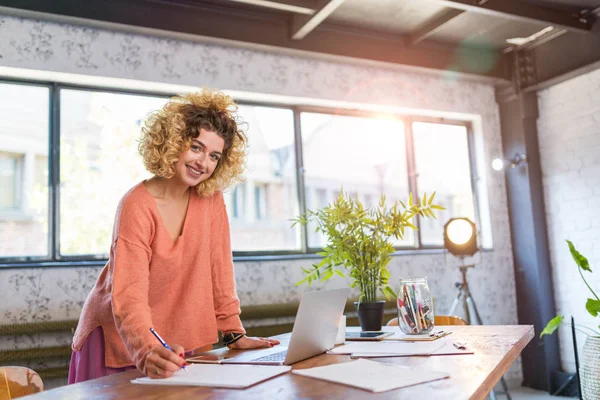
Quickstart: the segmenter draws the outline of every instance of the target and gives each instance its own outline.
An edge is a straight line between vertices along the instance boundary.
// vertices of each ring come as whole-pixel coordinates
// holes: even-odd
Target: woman
[[[160,110],[149,116],[143,129],[139,149],[146,169],[155,176],[136,185],[122,198],[117,209],[109,259],[84,305],[74,338],[68,383],[85,381],[136,367],[150,378],[167,378],[185,365],[184,353],[209,350],[218,340],[218,331],[223,332],[223,342],[231,348],[243,349],[274,346],[280,342],[270,339],[246,337],[239,317],[240,308],[235,286],[228,220],[221,190],[239,178],[243,170],[247,139],[236,123],[235,104],[230,97],[205,90],[200,93],[174,97]],[[164,347],[150,331],[151,326],[169,343],[173,352]]]

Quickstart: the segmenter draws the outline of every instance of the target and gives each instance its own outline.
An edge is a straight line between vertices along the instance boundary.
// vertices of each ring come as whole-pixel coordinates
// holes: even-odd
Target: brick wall
[[[571,315],[582,325],[598,328],[599,319],[591,317],[585,310],[586,299],[591,294],[583,282],[571,257],[565,240],[571,240],[579,251],[588,258],[594,274],[585,273],[586,278],[596,293],[600,292],[600,195],[600,128],[600,69],[538,92],[539,110],[538,128],[545,200],[555,297],[557,311],[569,319]],[[559,332],[560,348],[563,369],[575,371],[573,344],[569,326],[563,326]],[[578,333],[578,343],[580,352],[586,336]]]

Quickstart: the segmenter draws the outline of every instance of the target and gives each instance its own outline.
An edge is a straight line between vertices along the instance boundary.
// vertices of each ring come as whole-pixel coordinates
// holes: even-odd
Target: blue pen
[[[149,328],[151,332],[159,341],[163,346],[169,350],[174,352],[172,348],[168,345],[156,331],[151,327],[152,328]],[[183,368],[187,373],[187,370],[185,366],[182,366],[182,370]]]

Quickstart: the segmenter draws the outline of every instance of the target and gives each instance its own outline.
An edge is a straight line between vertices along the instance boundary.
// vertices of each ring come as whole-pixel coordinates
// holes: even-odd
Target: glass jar
[[[401,279],[399,291],[397,295],[398,321],[401,331],[407,334],[426,334],[432,331],[434,327],[434,319],[433,304],[427,280],[427,278],[415,278],[411,279]]]

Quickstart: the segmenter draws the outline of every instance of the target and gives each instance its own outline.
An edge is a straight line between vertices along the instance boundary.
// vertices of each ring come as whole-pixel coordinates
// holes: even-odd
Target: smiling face
[[[179,159],[175,162],[174,166],[176,177],[188,186],[192,187],[209,178],[215,170],[223,154],[224,147],[225,143],[223,138],[213,131],[207,130],[201,127],[199,136],[192,139],[191,147],[181,153]]]

